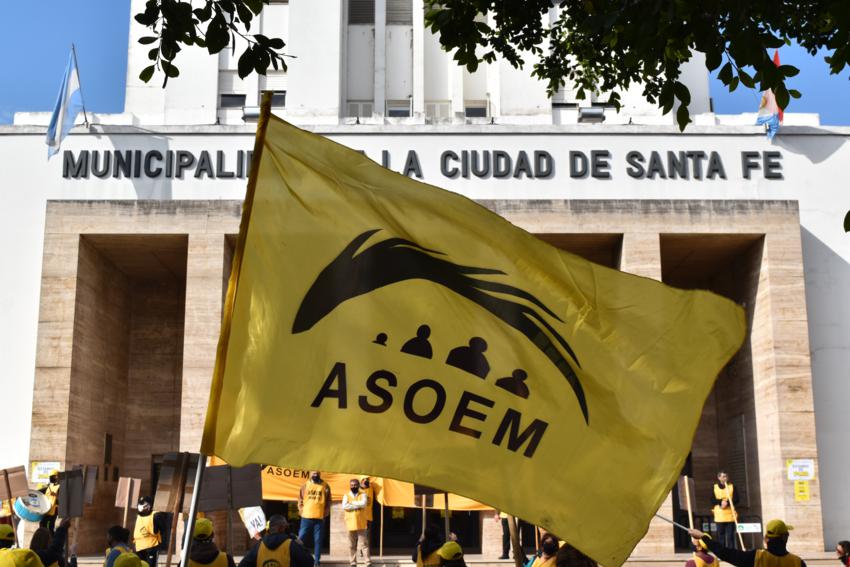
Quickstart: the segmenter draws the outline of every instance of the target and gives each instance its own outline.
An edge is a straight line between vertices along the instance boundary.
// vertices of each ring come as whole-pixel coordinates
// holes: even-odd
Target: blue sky
[[[2,20],[0,24],[0,78],[0,124],[11,122],[15,111],[49,111],[54,104],[71,43],[76,45],[86,107],[93,112],[119,112],[123,111],[129,19],[129,0],[29,0],[4,3]],[[850,125],[850,71],[845,70],[840,76],[830,76],[822,54],[811,56],[797,46],[780,49],[781,63],[794,65],[801,69],[800,74],[789,82],[789,87],[799,89],[804,98],[792,102],[788,112],[820,112],[822,124]],[[728,93],[720,82],[712,76],[711,87],[716,112],[725,114],[756,111],[759,94],[741,87],[735,93]]]

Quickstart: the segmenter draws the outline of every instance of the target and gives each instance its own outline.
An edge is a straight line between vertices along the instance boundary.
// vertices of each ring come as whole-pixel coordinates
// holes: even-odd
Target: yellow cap
[[[8,524],[0,524],[0,540],[13,541],[15,538],[14,530],[12,526]]]
[[[213,534],[213,524],[209,519],[205,518],[197,518],[195,524],[193,534],[193,538],[198,539],[209,539]]]
[[[0,551],[0,567],[38,567],[42,566],[42,562],[36,553],[29,549],[4,549]]]
[[[438,551],[438,555],[443,559],[448,561],[449,560],[457,559],[463,556],[462,548],[457,542],[451,541],[444,544]]]
[[[58,475],[60,471],[57,469],[53,469],[49,472],[48,477],[54,476],[58,476]]]
[[[794,527],[786,524],[781,520],[775,519],[768,522],[765,532],[765,537],[772,538],[780,537],[789,533]]]
[[[141,567],[141,561],[138,555],[129,552],[120,554],[113,562],[113,567]]]

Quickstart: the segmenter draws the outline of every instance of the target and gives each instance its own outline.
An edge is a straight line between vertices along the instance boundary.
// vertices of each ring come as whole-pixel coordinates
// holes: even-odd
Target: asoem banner
[[[673,486],[689,451],[702,408],[717,375],[742,344],[746,328],[743,310],[728,300],[704,291],[685,291],[594,264],[554,248],[466,198],[395,174],[356,152],[272,117],[261,124],[228,294],[202,449],[237,466],[252,462],[395,478],[464,495],[546,528],[605,565],[621,565],[646,531],[650,520]]]

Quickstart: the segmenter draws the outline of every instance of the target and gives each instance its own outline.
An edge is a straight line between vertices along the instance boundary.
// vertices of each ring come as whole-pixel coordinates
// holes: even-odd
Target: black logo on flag
[[[361,246],[380,229],[373,229],[358,235],[321,271],[301,302],[291,331],[295,334],[309,330],[338,306],[346,301],[392,284],[415,279],[426,280],[449,289],[475,303],[523,334],[539,350],[547,356],[571,386],[587,424],[589,418],[585,394],[576,374],[564,353],[580,368],[577,356],[566,340],[545,320],[543,313],[561,322],[564,322],[532,294],[511,285],[474,277],[478,275],[505,276],[501,270],[459,265],[448,260],[442,252],[428,249],[412,241],[400,238],[391,238],[372,244],[358,253]],[[534,307],[503,297],[511,296],[529,303]]]

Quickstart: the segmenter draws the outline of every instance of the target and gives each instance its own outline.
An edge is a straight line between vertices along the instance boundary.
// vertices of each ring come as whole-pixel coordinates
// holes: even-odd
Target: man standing
[[[51,534],[53,534],[58,513],[59,475],[59,469],[52,469],[48,476],[48,484],[39,489],[40,492],[44,493],[51,506],[48,512],[44,515],[40,521],[40,526],[48,529]]]
[[[161,515],[152,510],[152,499],[148,496],[139,497],[137,508],[138,514],[136,519],[133,538],[136,554],[151,567],[156,567],[158,559],[159,549],[163,542],[163,534],[167,534],[169,529]]]
[[[300,489],[298,504],[301,520],[298,537],[301,541],[306,543],[306,534],[312,533],[314,549],[315,567],[320,565],[324,519],[330,515],[331,493],[329,485],[321,479],[320,471],[310,471],[310,478]]]
[[[266,534],[262,538],[260,542],[248,551],[237,567],[311,567],[313,560],[301,544],[288,533],[288,522],[284,516],[276,514],[270,517]]]
[[[342,505],[344,511],[349,540],[349,562],[352,567],[356,567],[358,549],[362,552],[367,567],[371,566],[370,553],[367,534],[368,526],[366,510],[368,501],[367,493],[360,490],[360,481],[356,479],[350,479],[350,491],[343,496]]]
[[[716,525],[717,541],[725,547],[734,549],[736,547],[735,538],[736,534],[735,523],[737,519],[732,505],[738,505],[738,496],[732,483],[728,481],[728,476],[726,472],[720,471],[717,475],[717,482],[713,485],[712,508],[714,520]]]
[[[789,533],[794,527],[785,524],[782,520],[774,519],[767,524],[764,536],[764,543],[765,549],[742,551],[724,546],[719,542],[713,540],[701,531],[694,529],[688,530],[691,537],[702,541],[708,549],[722,561],[729,563],[738,567],[806,567],[805,562],[799,557],[787,551],[787,544]]]

